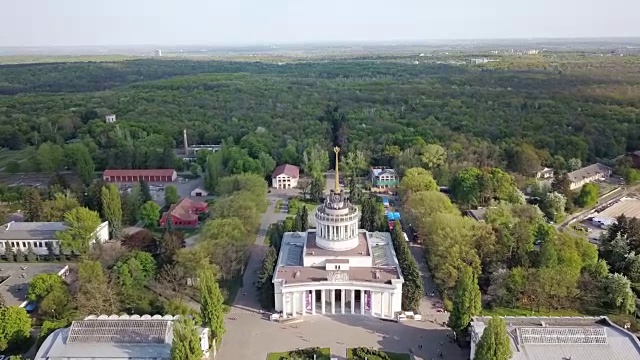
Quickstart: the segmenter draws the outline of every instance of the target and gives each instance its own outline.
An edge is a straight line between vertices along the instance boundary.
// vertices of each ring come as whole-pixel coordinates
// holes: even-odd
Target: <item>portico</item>
[[[371,290],[347,288],[325,288],[315,289],[313,288],[309,290],[291,291],[285,291],[281,294],[282,302],[282,318],[299,316],[314,315],[318,314],[323,315],[367,315],[385,318],[393,318],[395,313],[394,306],[394,292],[390,290]]]

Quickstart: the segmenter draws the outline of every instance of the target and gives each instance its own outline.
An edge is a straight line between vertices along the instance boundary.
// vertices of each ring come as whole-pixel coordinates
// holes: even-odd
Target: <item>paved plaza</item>
[[[245,359],[250,360],[264,360],[268,352],[276,352],[315,346],[331,348],[332,357],[345,360],[346,348],[362,346],[394,352],[407,353],[413,352],[416,359],[430,360],[438,357],[438,350],[442,350],[444,359],[462,360],[468,357],[468,352],[449,342],[447,335],[450,330],[428,320],[420,321],[407,320],[406,322],[398,323],[388,320],[381,320],[370,316],[350,315],[322,316],[323,315],[304,316],[304,321],[296,324],[285,325],[270,321],[258,313],[250,313],[237,308],[226,319],[227,332],[224,337],[221,349],[216,359],[221,360]],[[419,344],[423,345],[421,350]]]
[[[22,304],[26,299],[29,283],[37,274],[55,274],[62,270],[67,265],[64,263],[47,262],[39,263],[0,263],[0,279],[8,278],[0,284],[0,292],[4,297],[7,306],[16,306]]]

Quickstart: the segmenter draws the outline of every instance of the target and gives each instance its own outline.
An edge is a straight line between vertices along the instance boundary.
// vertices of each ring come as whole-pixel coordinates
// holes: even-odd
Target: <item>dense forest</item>
[[[32,155],[41,144],[60,145],[80,140],[90,152],[97,170],[112,167],[178,166],[179,162],[167,160],[170,150],[182,144],[182,129],[187,128],[191,143],[233,143],[256,155],[265,153],[277,162],[302,163],[304,150],[316,144],[327,146],[336,132],[330,117],[340,116],[346,154],[357,149],[370,156],[373,164],[388,165],[404,150],[422,144],[439,143],[447,152],[451,173],[465,166],[487,166],[510,167],[509,159],[518,148],[527,147],[534,150],[540,164],[558,167],[573,158],[585,163],[615,158],[626,151],[640,149],[640,61],[635,57],[589,57],[578,54],[547,54],[533,56],[507,57],[482,65],[451,65],[434,61],[415,64],[411,58],[385,58],[279,63],[175,60],[138,60],[115,62],[58,63],[0,66],[0,146],[13,150],[31,148]],[[104,115],[116,113],[118,120],[115,124],[104,124]],[[30,160],[27,165],[12,171],[34,171]],[[440,183],[448,183],[447,176],[436,174]],[[331,116],[328,106],[340,113]]]

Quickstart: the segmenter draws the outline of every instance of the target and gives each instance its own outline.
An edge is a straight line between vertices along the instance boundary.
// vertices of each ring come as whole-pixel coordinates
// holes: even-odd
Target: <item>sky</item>
[[[237,45],[363,41],[479,39],[607,37],[629,37],[640,36],[640,1],[636,0],[325,0],[30,0],[0,0],[0,46],[81,46],[104,45]]]

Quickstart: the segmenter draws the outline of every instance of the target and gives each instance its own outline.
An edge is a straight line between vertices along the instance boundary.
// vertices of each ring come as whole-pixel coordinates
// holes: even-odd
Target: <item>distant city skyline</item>
[[[218,46],[272,44],[302,44],[309,43],[473,40],[502,39],[640,37],[640,29],[635,18],[640,11],[640,1],[612,0],[605,2],[597,0],[526,0],[522,1],[502,0],[444,2],[433,0],[397,0],[393,2],[382,0],[326,0],[313,2],[304,0],[236,0],[232,1],[210,0],[83,0],[22,0],[7,2],[0,13],[0,46],[55,46],[214,45]]]

